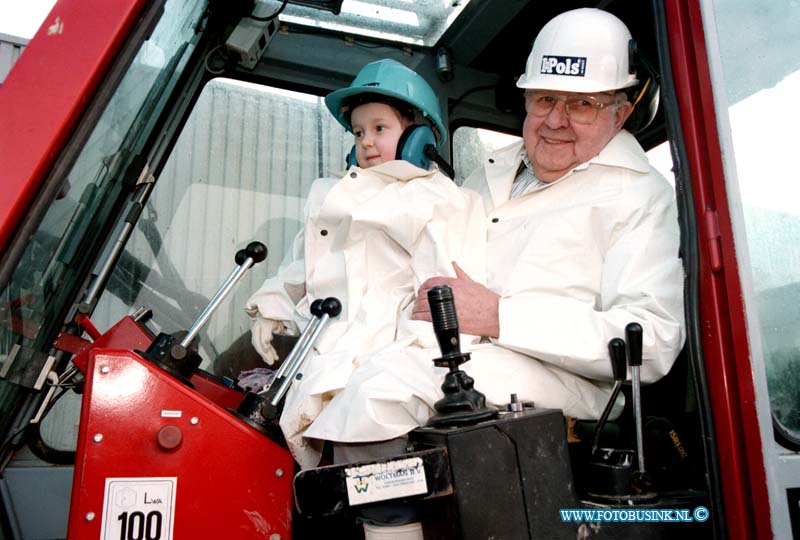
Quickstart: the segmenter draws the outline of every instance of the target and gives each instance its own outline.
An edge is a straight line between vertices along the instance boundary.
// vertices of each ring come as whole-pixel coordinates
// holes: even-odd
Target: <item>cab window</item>
[[[796,128],[800,122],[800,109],[792,106],[800,90],[800,37],[797,32],[797,5],[791,0],[736,0],[716,3],[708,11],[716,27],[721,65],[712,75],[718,92],[715,97],[734,232],[738,248],[737,255],[749,324],[750,343],[754,364],[764,368],[773,418],[779,441],[800,450],[800,268],[800,197],[796,169]]]
[[[453,164],[456,175],[456,183],[461,186],[469,175],[483,165],[488,155],[513,143],[520,140],[520,137],[488,129],[465,126],[460,126],[453,133]]]
[[[305,199],[315,178],[341,174],[353,140],[329,113],[321,97],[220,78],[211,80],[204,88],[171,153],[131,237],[91,318],[102,332],[139,307],[147,307],[154,313],[148,324],[153,331],[170,333],[188,329],[235,266],[235,253],[256,239],[268,246],[268,259],[249,270],[200,332],[201,369],[234,378],[241,370],[263,365],[250,348],[250,320],[243,308],[247,299],[267,277],[274,275],[302,225]],[[62,438],[57,432],[65,423],[54,413],[51,432],[43,425],[45,441]],[[71,405],[59,403],[61,408],[72,407],[77,419],[81,398],[76,396]]]
[[[302,225],[304,201],[315,178],[342,173],[353,138],[332,118],[320,97],[219,78],[206,84],[171,154],[131,238],[93,317],[102,331],[141,305],[153,310],[152,326],[158,331],[171,332],[189,328],[234,266],[235,253],[255,239],[266,244],[269,253],[266,261],[250,270],[201,333],[201,351],[208,369],[212,360],[249,329],[249,319],[242,309],[247,299],[268,276],[274,275]]]
[[[115,205],[125,195],[124,172],[142,148],[152,129],[152,125],[166,106],[167,97],[175,86],[197,44],[198,37],[194,30],[200,22],[205,9],[205,1],[166,2],[156,26],[141,45],[133,60],[102,111],[88,139],[74,158],[74,163],[64,178],[56,178],[61,186],[54,200],[50,201],[41,223],[30,236],[9,282],[0,292],[0,380],[0,407],[0,434],[7,431],[14,415],[27,394],[26,389],[34,387],[36,375],[46,364],[51,345],[62,326],[67,312],[74,306],[76,292],[87,280],[87,246],[95,244],[115,217]]]

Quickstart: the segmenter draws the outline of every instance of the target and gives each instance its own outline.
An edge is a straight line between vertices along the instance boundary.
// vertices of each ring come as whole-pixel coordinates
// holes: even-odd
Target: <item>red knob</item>
[[[183,436],[180,428],[175,425],[165,425],[158,431],[157,438],[157,443],[160,449],[164,451],[172,451],[176,449],[181,445]]]

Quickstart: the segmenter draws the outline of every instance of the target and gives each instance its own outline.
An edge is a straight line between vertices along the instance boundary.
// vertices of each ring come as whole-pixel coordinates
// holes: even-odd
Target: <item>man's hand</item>
[[[459,325],[460,332],[478,336],[499,337],[499,317],[498,312],[500,296],[470,278],[454,261],[453,266],[456,274],[456,278],[436,277],[426,280],[419,288],[411,319],[421,320],[432,322],[431,314],[427,296],[428,291],[437,286],[447,285],[452,289]]]

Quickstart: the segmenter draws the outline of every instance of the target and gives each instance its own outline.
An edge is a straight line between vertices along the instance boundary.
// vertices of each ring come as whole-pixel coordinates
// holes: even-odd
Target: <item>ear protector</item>
[[[424,170],[428,170],[431,160],[425,153],[425,147],[429,145],[436,147],[436,139],[433,131],[428,125],[411,125],[406,128],[398,141],[395,159],[406,161]],[[357,166],[356,149],[355,144],[346,158],[347,167]]]

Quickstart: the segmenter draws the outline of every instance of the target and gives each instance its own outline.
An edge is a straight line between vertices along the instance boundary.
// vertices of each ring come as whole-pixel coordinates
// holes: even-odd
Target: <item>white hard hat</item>
[[[562,13],[548,22],[537,35],[526,65],[526,70],[517,83],[518,87],[583,93],[602,92],[630,87],[638,83],[636,74],[629,71],[632,38],[628,29],[622,21],[610,13],[595,8],[583,8]]]

